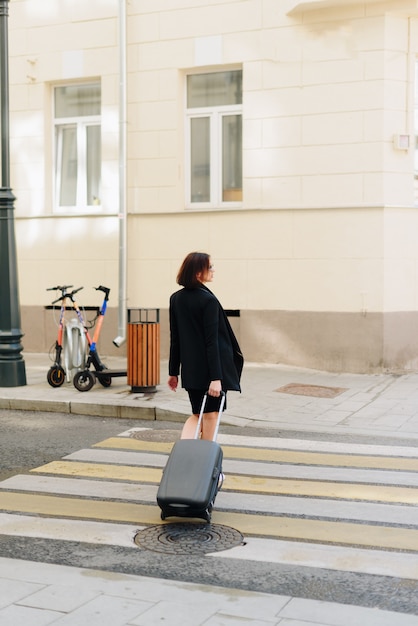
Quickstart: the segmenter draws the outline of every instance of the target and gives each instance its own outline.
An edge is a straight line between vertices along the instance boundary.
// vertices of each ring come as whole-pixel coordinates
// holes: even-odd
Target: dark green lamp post
[[[8,12],[9,0],[0,0],[0,111],[1,153],[0,222],[0,387],[14,387],[26,385],[25,363],[21,354],[23,347],[21,343],[22,333],[20,329],[20,310],[18,288],[17,263],[14,227],[14,202],[15,198],[10,187],[9,115],[8,39]]]

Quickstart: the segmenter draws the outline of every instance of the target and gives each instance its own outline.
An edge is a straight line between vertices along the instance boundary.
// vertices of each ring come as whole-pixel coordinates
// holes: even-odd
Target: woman
[[[203,283],[213,282],[214,268],[207,253],[193,252],[187,255],[178,271],[177,282],[183,288],[173,294],[170,299],[170,348],[168,385],[175,392],[177,388],[180,369],[182,385],[188,392],[192,409],[192,414],[185,423],[180,438],[189,439],[194,437],[204,394],[208,394],[202,422],[201,438],[212,440],[215,431],[220,402],[221,391],[233,390],[240,391],[240,378],[243,366],[243,357],[239,346],[223,308],[215,296]]]

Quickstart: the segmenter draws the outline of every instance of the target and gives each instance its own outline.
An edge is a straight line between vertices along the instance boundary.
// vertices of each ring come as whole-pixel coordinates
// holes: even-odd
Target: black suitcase
[[[223,452],[216,440],[221,416],[225,401],[225,395],[222,391],[221,400],[217,424],[212,441],[197,439],[199,432],[207,396],[204,396],[194,439],[181,439],[174,444],[166,464],[157,494],[157,502],[161,510],[161,520],[171,516],[193,518],[201,518],[209,522],[216,495],[221,484]]]

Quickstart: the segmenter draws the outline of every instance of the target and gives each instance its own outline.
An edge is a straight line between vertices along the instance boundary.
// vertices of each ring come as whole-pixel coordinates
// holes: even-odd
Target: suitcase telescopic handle
[[[220,394],[221,398],[216,427],[214,433],[213,437],[213,441],[216,441],[217,436],[219,428],[221,416],[225,403],[225,392],[221,390]],[[198,440],[199,436],[202,421],[205,407],[207,399],[208,393],[206,392],[203,398],[197,425],[194,438]]]

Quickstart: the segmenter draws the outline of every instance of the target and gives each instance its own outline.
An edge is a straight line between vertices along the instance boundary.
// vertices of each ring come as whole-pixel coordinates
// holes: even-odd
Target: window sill
[[[244,203],[240,202],[227,202],[220,205],[215,205],[204,203],[198,203],[190,204],[185,206],[185,210],[190,212],[197,211],[224,211],[242,209]]]
[[[343,8],[343,7],[362,3],[358,0],[289,0],[289,7],[285,13],[290,14],[311,11],[326,8]],[[382,0],[370,0],[368,1],[376,3]]]
[[[81,207],[55,207],[53,211],[53,215],[64,216],[71,216],[90,215],[103,214],[103,209],[101,205],[93,205],[95,206]]]

